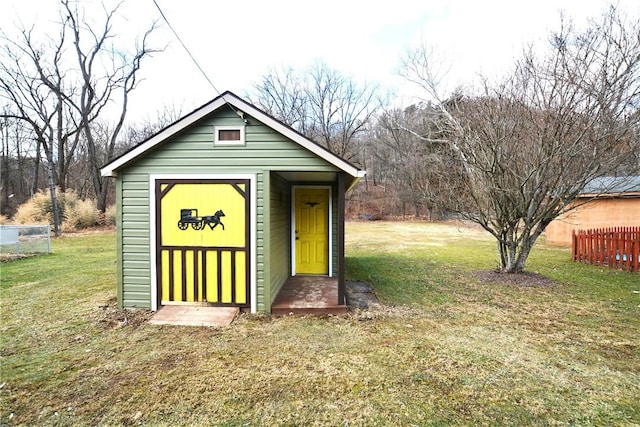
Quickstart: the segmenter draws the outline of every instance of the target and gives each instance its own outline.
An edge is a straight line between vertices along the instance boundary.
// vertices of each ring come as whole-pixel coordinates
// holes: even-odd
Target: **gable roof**
[[[101,168],[101,175],[115,177],[119,169],[135,161],[148,151],[194,123],[225,105],[229,105],[234,109],[253,117],[336,167],[357,179],[363,177],[366,172],[314,142],[298,132],[249,103],[243,100],[230,91],[227,91],[167,127]]]

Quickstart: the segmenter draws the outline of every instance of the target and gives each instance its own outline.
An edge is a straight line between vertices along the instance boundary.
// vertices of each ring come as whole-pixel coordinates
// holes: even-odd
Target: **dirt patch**
[[[100,311],[98,322],[104,327],[108,329],[116,329],[124,327],[132,327],[136,328],[148,322],[154,313],[149,310],[143,309],[137,309],[133,310],[129,309],[122,309],[117,306],[117,302],[115,298],[111,298],[106,304],[99,306]]]
[[[365,282],[346,282],[346,290],[345,294],[348,307],[351,309],[372,309],[379,308],[380,304],[374,291],[370,284]]]
[[[0,263],[4,263],[17,260],[24,259],[40,255],[45,255],[43,254],[0,254]]]
[[[525,272],[514,274],[504,273],[494,270],[488,271],[479,271],[475,274],[482,284],[491,283],[495,283],[507,285],[530,287],[547,287],[556,284],[555,280],[537,273],[529,272]]]

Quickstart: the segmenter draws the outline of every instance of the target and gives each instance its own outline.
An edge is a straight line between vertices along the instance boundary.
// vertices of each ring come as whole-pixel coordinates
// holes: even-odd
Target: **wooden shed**
[[[201,305],[238,307],[255,312],[271,312],[277,297],[288,286],[294,286],[293,293],[300,292],[301,283],[312,281],[316,288],[332,288],[336,309],[345,309],[344,254],[344,228],[345,194],[366,172],[332,153],[230,92],[226,92],[182,118],[102,168],[101,172],[104,177],[115,177],[117,213],[117,296],[120,307],[158,309],[164,305]],[[301,307],[313,310],[308,302]]]

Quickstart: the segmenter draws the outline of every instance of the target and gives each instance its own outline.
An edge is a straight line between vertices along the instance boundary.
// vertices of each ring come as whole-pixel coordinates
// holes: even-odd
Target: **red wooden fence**
[[[574,261],[606,266],[610,268],[614,268],[637,272],[640,271],[640,227],[617,227],[613,228],[584,230],[573,231],[572,240],[572,256]]]

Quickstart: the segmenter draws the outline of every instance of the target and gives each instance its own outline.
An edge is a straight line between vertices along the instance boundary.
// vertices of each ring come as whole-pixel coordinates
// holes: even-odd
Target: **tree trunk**
[[[88,168],[90,172],[95,196],[96,198],[97,209],[100,213],[104,213],[106,210],[106,203],[107,189],[106,180],[102,179],[97,163],[97,159],[95,139],[89,125],[88,117],[83,117],[84,123],[84,131],[87,142]]]
[[[105,214],[107,206],[107,200],[109,185],[109,179],[103,179],[102,182],[101,194],[96,203],[98,212],[101,219],[101,222],[105,223]]]
[[[51,203],[52,213],[54,225],[54,236],[60,236],[61,232],[61,220],[58,201],[57,199],[54,175],[54,167],[53,155],[51,150],[52,144],[50,140],[48,145],[43,139],[43,135],[39,137],[39,143],[45,151],[47,162],[47,174]]]
[[[8,127],[1,127],[0,129],[3,133],[0,139],[2,142],[2,151],[0,161],[0,189],[2,189],[2,208],[7,209],[9,202],[10,182],[8,172],[10,155],[9,148]],[[0,210],[0,215],[4,213]]]
[[[500,240],[498,244],[498,248],[500,260],[500,271],[504,273],[518,273],[522,272],[526,258],[524,259],[520,270],[518,270],[519,250],[517,243],[513,239],[509,238],[508,239]]]
[[[523,243],[520,245],[520,249],[515,265],[515,273],[522,273],[524,270],[525,264],[528,257],[532,248],[532,244],[529,244],[529,239],[523,239]]]
[[[520,273],[524,272],[526,262],[534,245],[542,231],[544,227],[539,228],[541,229],[536,229],[533,233],[529,230],[525,230],[518,243],[512,238],[503,240],[499,240],[498,247],[500,262],[500,271],[504,273]]]
[[[60,225],[60,214],[58,206],[58,202],[56,192],[54,178],[53,167],[54,167],[51,161],[48,161],[47,164],[48,177],[49,189],[52,207],[52,212],[54,224],[54,236],[60,236],[61,232]]]
[[[56,130],[56,135],[58,151],[58,183],[61,193],[65,193],[67,188],[66,185],[65,162],[65,145],[63,142],[65,139],[63,135],[64,123],[63,106],[61,94],[58,94],[58,102],[56,108],[57,117]]]
[[[38,139],[37,143],[34,169],[33,182],[31,187],[31,191],[30,196],[35,195],[38,190],[39,173],[41,160],[41,153],[42,145],[40,140]]]

